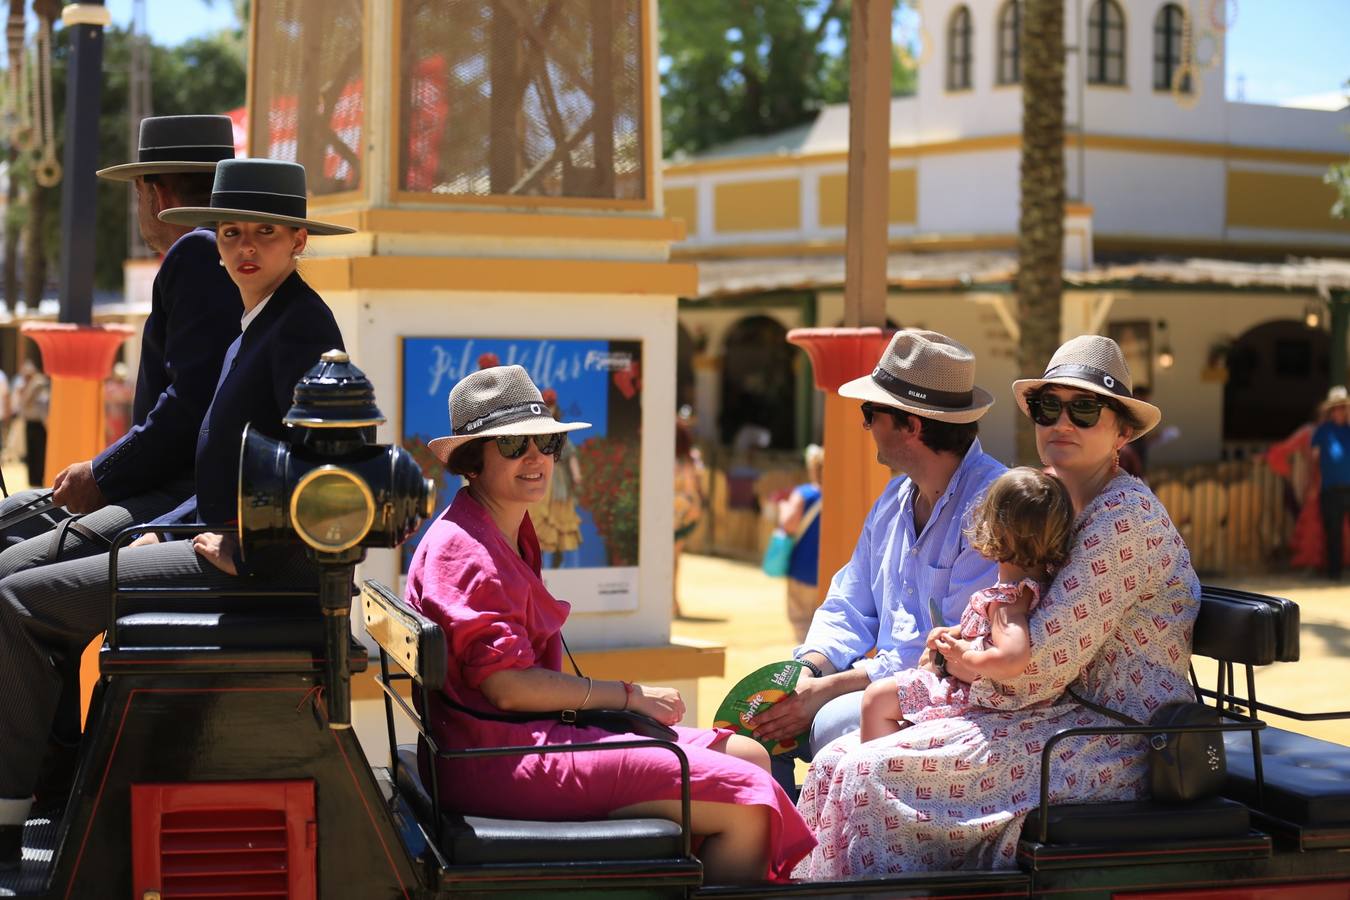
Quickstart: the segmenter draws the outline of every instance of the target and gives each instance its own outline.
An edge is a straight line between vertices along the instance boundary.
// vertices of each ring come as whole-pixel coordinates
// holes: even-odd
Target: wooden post
[[[849,152],[846,236],[845,327],[884,326],[887,288],[889,149],[892,5],[890,0],[854,0],[851,11]]]
[[[1330,324],[1330,385],[1345,385],[1347,381],[1347,333],[1350,329],[1350,291],[1336,290],[1331,292],[1329,302]]]

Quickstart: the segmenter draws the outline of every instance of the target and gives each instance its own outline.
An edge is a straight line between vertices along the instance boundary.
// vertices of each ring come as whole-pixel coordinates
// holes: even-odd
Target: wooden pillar
[[[1347,382],[1347,340],[1350,329],[1350,291],[1333,290],[1329,300],[1330,324],[1330,384],[1344,386]]]
[[[850,60],[850,97],[845,302],[844,324],[849,327],[884,325],[887,288],[889,145],[892,5],[890,0],[854,0],[851,13]]]

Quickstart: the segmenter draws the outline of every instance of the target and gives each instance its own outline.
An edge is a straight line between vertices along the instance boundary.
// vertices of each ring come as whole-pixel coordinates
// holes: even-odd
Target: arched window
[[[1159,10],[1154,22],[1154,90],[1171,90],[1176,71],[1180,67],[1182,56],[1185,13],[1178,4],[1168,3]],[[1191,93],[1191,76],[1188,71],[1182,78],[1178,89],[1183,93]]]
[[[1087,80],[1089,84],[1112,85],[1125,85],[1125,31],[1123,14],[1117,0],[1096,0],[1090,10],[1088,24],[1088,65]]]
[[[1020,0],[1007,0],[1001,8],[998,17],[997,83],[1003,85],[1016,84],[1020,82],[1020,29],[1021,7]]]
[[[950,19],[947,38],[948,53],[947,58],[947,87],[948,91],[969,90],[972,86],[972,30],[971,15],[968,7],[963,5],[956,8]]]

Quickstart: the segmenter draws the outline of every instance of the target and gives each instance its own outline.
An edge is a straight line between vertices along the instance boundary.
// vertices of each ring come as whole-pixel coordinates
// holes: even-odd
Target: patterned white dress
[[[894,676],[902,719],[912,724],[961,715],[970,707],[970,684],[951,676],[941,676],[928,669],[915,667],[901,671]],[[972,595],[959,622],[961,638],[971,642],[973,649],[987,649],[993,629],[989,612],[991,604],[1011,605],[1017,601],[1021,588],[1026,585],[1031,595],[1028,612],[1035,609],[1040,602],[1041,584],[1029,578],[1016,583],[999,582]]]
[[[816,755],[798,804],[820,845],[794,870],[795,877],[830,878],[875,873],[1012,867],[1023,818],[1038,802],[1040,756],[1047,738],[1067,727],[1112,724],[1108,719],[1062,698],[1066,687],[1077,680],[1083,696],[1145,722],[1162,703],[1194,699],[1187,678],[1193,623],[1198,611],[1199,584],[1183,542],[1157,498],[1138,479],[1121,474],[1078,515],[1074,553],[1029,619],[1033,660],[1021,675],[1002,684],[979,678],[970,688],[971,707],[961,715],[917,724],[863,745],[855,734],[837,740]],[[1146,792],[1143,745],[1138,739],[1104,736],[1075,739],[1058,745],[1051,773],[1051,802],[1132,799]]]

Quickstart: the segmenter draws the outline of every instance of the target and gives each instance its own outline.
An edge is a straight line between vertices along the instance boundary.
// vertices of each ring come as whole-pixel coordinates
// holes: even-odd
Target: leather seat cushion
[[[526,862],[578,862],[616,860],[676,859],[682,857],[681,829],[678,824],[664,819],[641,819],[562,822],[488,818],[444,813],[442,817],[442,850],[454,864],[512,864]],[[431,799],[419,776],[416,749],[409,744],[398,747],[396,782],[401,793],[424,822],[430,823]]]
[[[1317,827],[1350,825],[1350,748],[1281,729],[1269,727],[1260,732],[1264,781],[1262,802],[1257,803],[1251,739],[1247,732],[1230,732],[1225,735],[1228,776],[1225,793],[1277,818],[1301,825]]]
[[[241,612],[143,612],[118,617],[117,624],[119,646],[124,649],[141,648],[200,648],[241,649],[324,648],[323,617],[315,610],[307,614],[288,612],[261,613]]]
[[[1250,831],[1249,810],[1242,804],[1220,796],[1182,805],[1163,805],[1142,801],[1056,805],[1049,808],[1048,844],[1143,843],[1178,842],[1244,836]],[[1022,830],[1022,839],[1032,841],[1039,839],[1039,809],[1028,815]]]

